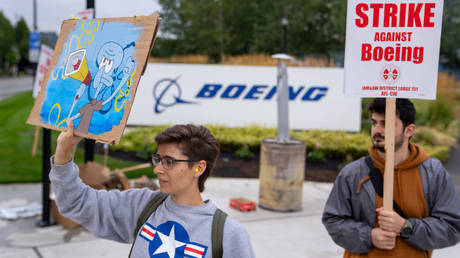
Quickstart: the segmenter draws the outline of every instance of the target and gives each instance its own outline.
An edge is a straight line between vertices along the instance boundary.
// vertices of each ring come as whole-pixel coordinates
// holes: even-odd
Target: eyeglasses
[[[161,161],[162,167],[168,170],[173,168],[174,164],[177,162],[195,162],[191,160],[181,160],[170,157],[169,156],[161,157],[157,154],[153,154],[152,157],[152,162],[154,166],[157,166]]]

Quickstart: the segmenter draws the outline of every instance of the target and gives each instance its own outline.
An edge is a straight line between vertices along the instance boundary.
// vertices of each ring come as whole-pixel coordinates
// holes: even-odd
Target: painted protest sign
[[[382,0],[366,0],[356,1],[348,0],[345,63],[345,94],[364,97],[386,97],[436,99],[436,91],[442,19],[443,1],[417,0],[392,1]]]
[[[159,23],[159,17],[156,13],[152,15],[126,18],[84,19],[67,20],[63,22],[50,66],[46,74],[42,89],[36,99],[27,123],[56,130],[64,130],[68,119],[73,119],[77,135],[106,143],[117,144],[121,138],[135,95],[140,78],[145,69],[149,53],[152,47]]]

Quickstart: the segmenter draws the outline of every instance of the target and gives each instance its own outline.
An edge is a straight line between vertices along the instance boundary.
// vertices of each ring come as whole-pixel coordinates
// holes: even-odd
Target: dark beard
[[[377,146],[376,143],[378,137],[379,139],[384,141],[384,139],[383,135],[379,134],[377,134],[372,137],[372,139],[373,147],[379,151],[384,153],[385,151],[384,145],[382,146]]]
[[[373,147],[379,151],[383,153],[385,153],[385,147],[383,146],[377,146],[375,143],[375,138],[378,137],[384,139],[383,135],[377,134],[375,135],[374,135],[372,143],[373,143]],[[395,142],[394,149],[395,152],[399,150],[402,146],[404,141],[403,140],[402,136],[399,140],[395,138]]]
[[[382,146],[376,146],[374,143],[373,147],[379,151],[383,153],[385,153],[385,148]]]

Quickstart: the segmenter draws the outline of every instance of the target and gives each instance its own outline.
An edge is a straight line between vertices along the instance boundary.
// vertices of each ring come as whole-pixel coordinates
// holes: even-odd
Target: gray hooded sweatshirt
[[[95,190],[83,183],[78,176],[79,171],[78,167],[73,161],[63,165],[54,165],[52,161],[52,166],[50,178],[56,197],[56,202],[61,214],[81,224],[96,236],[120,242],[129,243],[133,242],[136,224],[141,212],[148,203],[159,192],[146,189],[131,189],[121,192],[117,190],[108,191],[104,190]],[[186,206],[177,204],[169,196],[147,220],[137,235],[131,257],[201,257],[212,258],[212,247],[211,232],[213,216],[217,208],[209,201],[200,206]],[[239,222],[227,216],[224,227],[223,242],[223,257],[248,258],[254,257],[249,235]]]
[[[360,195],[356,192],[362,179],[369,175],[369,170],[364,157],[349,164],[343,168],[335,182],[324,209],[322,221],[335,243],[353,253],[368,253],[373,247],[371,239],[371,231],[374,227],[376,222],[376,209],[375,190],[370,180],[364,181]],[[440,161],[434,158],[429,158],[418,166],[421,174],[425,198],[430,216],[422,219],[408,218],[413,227],[413,234],[404,241],[421,250],[430,250],[455,245],[460,239],[460,199],[457,193],[448,173],[442,165]]]

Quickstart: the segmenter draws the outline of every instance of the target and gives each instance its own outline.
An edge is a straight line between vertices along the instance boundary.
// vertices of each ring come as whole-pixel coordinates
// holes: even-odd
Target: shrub
[[[350,161],[369,154],[368,149],[371,145],[370,137],[368,132],[349,133],[341,131],[331,131],[311,130],[307,131],[293,130],[290,133],[291,137],[297,139],[305,141],[307,150],[306,158],[311,162],[323,162],[327,160],[345,160]],[[260,146],[263,139],[276,137],[276,128],[268,128],[257,126],[250,126],[242,128],[232,128],[219,125],[206,125],[221,144],[221,152],[232,152],[242,158],[249,159],[253,157],[255,153],[260,152]],[[125,151],[136,152],[139,157],[148,157],[151,153],[156,151],[157,147],[154,141],[155,135],[169,127],[167,126],[152,126],[132,129],[125,133],[119,145],[111,148]],[[421,126],[417,128],[417,132],[413,138],[413,142],[419,144],[423,147],[433,156],[445,161],[448,156],[450,147],[456,143],[456,137],[451,136],[435,128]],[[454,128],[458,128],[458,126],[450,125]]]
[[[316,163],[322,163],[326,162],[325,153],[322,151],[314,150],[316,151],[313,151],[307,152],[307,159],[309,162]]]
[[[243,147],[239,149],[234,153],[237,155],[237,156],[243,159],[250,160],[256,155],[247,148],[248,147]]]

